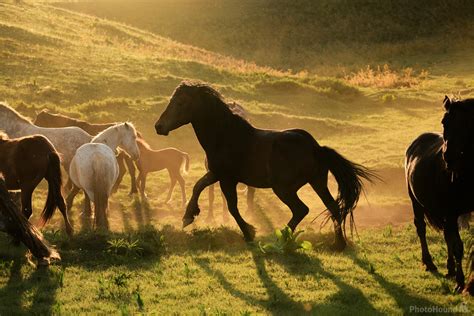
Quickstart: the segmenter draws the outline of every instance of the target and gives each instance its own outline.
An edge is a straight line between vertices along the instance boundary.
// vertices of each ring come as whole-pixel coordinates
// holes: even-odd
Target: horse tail
[[[338,183],[338,195],[336,201],[339,207],[341,224],[345,235],[345,225],[347,216],[350,216],[351,223],[353,223],[353,212],[358,202],[361,193],[364,189],[362,180],[364,179],[373,182],[378,177],[375,172],[359,164],[350,161],[338,153],[334,149],[323,146],[318,149],[323,155],[329,169]]]
[[[189,154],[185,152],[182,152],[182,161],[181,165],[180,170],[182,174],[187,175],[189,170]]]
[[[0,212],[9,219],[7,227],[7,232],[16,238],[20,239],[36,258],[41,259],[60,259],[60,256],[54,247],[50,246],[38,229],[34,227],[18,209],[14,202],[10,198],[4,180],[0,176],[0,203],[3,205],[0,208]]]
[[[42,225],[46,224],[50,219],[54,213],[57,206],[63,214],[66,212],[66,207],[64,199],[61,192],[62,183],[61,174],[60,163],[60,159],[59,155],[55,152],[51,152],[48,156],[48,164],[46,172],[45,178],[48,182],[48,193],[46,203],[44,208],[42,212],[41,221]]]
[[[108,185],[107,180],[102,174],[95,169],[94,171],[93,188],[92,186],[94,198],[93,200],[95,214],[96,228],[103,228],[108,230],[109,227],[108,222],[107,213],[109,193]]]

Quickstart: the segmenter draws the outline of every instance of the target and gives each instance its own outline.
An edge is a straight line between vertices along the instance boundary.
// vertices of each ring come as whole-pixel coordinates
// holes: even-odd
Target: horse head
[[[467,171],[474,170],[474,166],[471,162],[474,157],[474,99],[457,100],[453,100],[446,96],[444,100],[445,113],[442,120],[443,128],[443,138],[444,142],[443,149],[443,156],[447,169],[454,174],[459,175]]]
[[[194,104],[199,97],[197,89],[198,85],[186,82],[182,82],[175,90],[165,110],[161,115],[155,125],[156,132],[160,135],[168,135],[170,131],[174,130],[191,122],[193,115]]]
[[[120,141],[120,145],[119,146],[124,150],[131,156],[133,160],[137,160],[140,156],[140,152],[136,141],[137,139],[137,133],[133,124],[126,122],[122,124]]]

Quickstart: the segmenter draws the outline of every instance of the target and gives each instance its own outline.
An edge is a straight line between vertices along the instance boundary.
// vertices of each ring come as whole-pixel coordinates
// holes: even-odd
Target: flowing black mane
[[[241,105],[235,102],[227,102],[220,92],[215,89],[209,85],[204,83],[199,82],[183,81],[175,90],[174,95],[182,93],[188,94],[189,93],[197,93],[203,96],[216,107],[224,109],[226,113],[232,114],[235,118],[248,124],[251,125],[247,118],[238,112],[244,108]]]

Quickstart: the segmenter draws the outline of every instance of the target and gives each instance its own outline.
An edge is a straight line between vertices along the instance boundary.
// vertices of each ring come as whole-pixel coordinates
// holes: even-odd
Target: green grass
[[[414,228],[410,225],[392,231],[390,236],[381,236],[381,230],[365,230],[350,248],[342,253],[335,253],[328,248],[333,234],[306,232],[303,236],[315,245],[314,250],[290,254],[263,254],[256,244],[246,244],[235,230],[224,227],[213,229],[202,229],[186,232],[167,226],[159,230],[147,228],[134,232],[100,235],[84,232],[70,240],[62,234],[46,234],[61,250],[63,261],[45,270],[37,270],[26,263],[19,250],[11,251],[1,250],[0,295],[1,299],[0,314],[8,315],[18,313],[53,314],[99,313],[220,314],[270,313],[285,314],[348,314],[356,308],[359,314],[401,314],[410,312],[410,306],[424,307],[437,306],[453,308],[463,303],[471,310],[474,306],[472,299],[451,293],[455,282],[443,278],[446,249],[440,235],[429,233],[428,237],[435,263],[440,267],[440,274],[431,274],[422,270],[419,257],[419,249]],[[145,251],[118,254],[109,251],[110,241],[116,238],[135,240]],[[0,250],[8,243],[2,237]]]
[[[221,210],[222,202],[216,195],[216,220],[206,223],[207,195],[201,197],[202,214],[190,230],[181,230],[180,192],[176,190],[169,205],[163,205],[169,182],[166,172],[149,175],[148,202],[128,196],[129,176],[109,202],[112,233],[98,235],[80,231],[81,196],[77,199],[71,215],[78,235],[69,241],[61,232],[62,220],[57,213],[46,228],[46,237],[57,245],[63,260],[46,271],[34,269],[25,262],[22,249],[13,248],[4,235],[0,235],[0,314],[118,313],[263,314],[292,314],[312,311],[318,314],[351,313],[354,308],[363,313],[408,313],[410,305],[455,307],[465,300],[473,311],[473,300],[450,293],[455,282],[421,271],[419,246],[412,220],[402,169],[405,148],[421,132],[441,129],[442,101],[445,94],[473,95],[474,83],[472,39],[456,31],[462,30],[470,11],[460,12],[459,2],[441,14],[443,0],[426,12],[414,11],[411,5],[400,21],[412,21],[398,29],[393,26],[401,9],[396,3],[386,7],[375,4],[364,7],[361,19],[375,14],[374,23],[387,20],[386,30],[393,40],[377,38],[377,29],[364,24],[365,33],[357,34],[354,44],[349,41],[352,33],[341,32],[343,46],[335,52],[336,41],[315,50],[313,41],[304,40],[285,56],[275,53],[273,42],[264,34],[256,33],[256,44],[268,43],[267,51],[257,51],[261,59],[251,57],[242,42],[242,55],[231,54],[234,46],[220,45],[227,28],[208,28],[219,14],[226,26],[242,37],[240,24],[253,30],[269,19],[255,20],[258,10],[247,16],[250,2],[228,1],[208,12],[207,19],[199,19],[211,3],[204,0],[199,10],[194,7],[173,17],[169,10],[179,10],[187,2],[181,1],[173,8],[164,1],[135,3],[116,1],[116,6],[97,1],[95,13],[102,16],[110,14],[125,24],[79,13],[38,1],[4,1],[0,6],[0,96],[22,113],[34,118],[36,111],[45,108],[95,122],[132,120],[155,149],[173,145],[191,154],[191,168],[185,182],[188,196],[194,183],[204,172],[204,155],[189,125],[163,137],[155,135],[153,124],[166,105],[174,88],[183,79],[203,80],[218,88],[226,97],[242,104],[249,111],[251,121],[259,127],[280,129],[294,127],[306,128],[322,145],[331,146],[350,159],[376,169],[385,180],[367,188],[367,202],[363,198],[355,214],[361,237],[345,253],[335,253],[328,249],[334,235],[329,227],[319,232],[320,219],[311,222],[325,207],[310,188],[305,187],[298,193],[312,211],[299,227],[307,232],[300,237],[313,243],[313,250],[295,255],[263,255],[258,246],[274,240],[273,232],[287,224],[291,212],[268,190],[257,190],[255,213],[244,216],[258,228],[257,244],[246,246],[233,220],[225,221]],[[296,5],[279,11],[282,1],[268,11],[280,18],[299,11],[298,16],[311,13],[337,22],[333,28],[303,31],[300,36],[330,37],[341,25],[343,14],[351,13],[348,22],[358,17],[352,3],[337,17],[329,2],[321,1],[307,12]],[[180,29],[185,20],[197,22],[196,28],[214,34],[217,53],[178,42]],[[446,251],[441,235],[430,231],[429,241],[435,262],[444,274]],[[44,203],[46,186],[42,184],[35,192],[33,223],[38,222],[38,214]],[[406,34],[417,20],[426,28],[433,28],[433,36],[422,33]],[[391,71],[371,74],[366,71],[367,63],[375,69],[387,62]],[[438,19],[418,20],[430,13],[446,18],[447,24],[435,26]],[[190,35],[196,42],[186,42],[215,50],[192,31]],[[138,14],[146,24],[153,16],[162,29],[139,24]],[[300,55],[313,50],[323,61]],[[303,19],[302,27],[324,21]],[[295,68],[298,72],[275,70],[272,65],[280,69]],[[240,209],[245,210],[245,198],[241,194]],[[334,64],[333,60],[340,60],[346,71]],[[90,4],[76,4],[77,9],[89,8]],[[413,72],[406,78],[406,67],[413,67]],[[259,61],[258,65],[234,57]],[[359,76],[349,74],[360,69],[364,70]],[[324,67],[316,67],[317,62],[324,62]],[[391,61],[386,58],[389,53],[395,58]],[[369,50],[374,55],[360,55]],[[435,44],[422,46],[427,40]],[[429,74],[420,76],[422,69]]]

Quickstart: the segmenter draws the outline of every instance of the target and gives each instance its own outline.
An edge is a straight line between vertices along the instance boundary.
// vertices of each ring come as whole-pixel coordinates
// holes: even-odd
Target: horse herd
[[[75,195],[82,189],[85,193],[85,219],[95,218],[94,227],[108,229],[107,208],[109,198],[120,182],[127,166],[131,176],[131,194],[139,190],[144,198],[147,173],[167,168],[171,181],[166,201],[169,201],[176,182],[181,186],[183,206],[186,200],[184,173],[189,169],[189,154],[173,148],[153,150],[131,123],[105,124],[93,124],[44,111],[39,113],[34,123],[6,104],[0,103],[0,168],[5,180],[0,179],[0,230],[6,231],[25,243],[40,261],[60,256],[43,239],[41,235],[27,220],[32,215],[31,194],[42,178],[48,181],[48,194],[41,218],[44,225],[58,207],[64,218],[67,234],[73,233],[68,217]],[[306,131],[298,129],[280,131],[255,128],[246,118],[245,112],[239,104],[226,102],[218,91],[206,84],[184,81],[176,88],[165,110],[154,126],[158,135],[166,135],[185,124],[191,124],[206,155],[207,172],[195,184],[183,218],[183,227],[191,224],[200,212],[198,201],[203,189],[210,187],[210,201],[214,200],[212,185],[219,183],[229,211],[236,221],[247,241],[253,241],[256,229],[244,220],[237,206],[237,183],[244,183],[247,187],[247,207],[251,208],[255,188],[271,188],[277,197],[291,209],[293,215],[287,225],[294,231],[310,209],[298,198],[297,191],[308,183],[324,203],[334,224],[335,234],[334,248],[340,250],[346,247],[345,225],[351,221],[365,181],[372,182],[379,177],[368,168],[348,160],[333,149],[321,145]],[[457,291],[465,290],[472,294],[473,289],[472,280],[466,286],[462,263],[464,252],[457,221],[461,215],[470,213],[474,207],[474,201],[470,193],[474,184],[474,165],[470,162],[474,157],[474,99],[452,100],[446,97],[444,103],[443,134],[427,133],[420,136],[410,145],[406,153],[406,178],[415,216],[415,224],[422,248],[422,261],[428,271],[436,270],[426,243],[426,219],[435,229],[443,231],[448,250],[448,275],[455,277]],[[15,207],[6,190],[21,190],[21,212],[15,211]],[[328,175],[330,171],[338,184],[337,198],[333,197],[328,188]],[[68,181],[62,189],[60,164],[68,174]],[[135,178],[135,163],[140,174]],[[62,191],[68,191],[67,199],[63,198]],[[92,215],[91,201],[94,205],[94,215]]]

